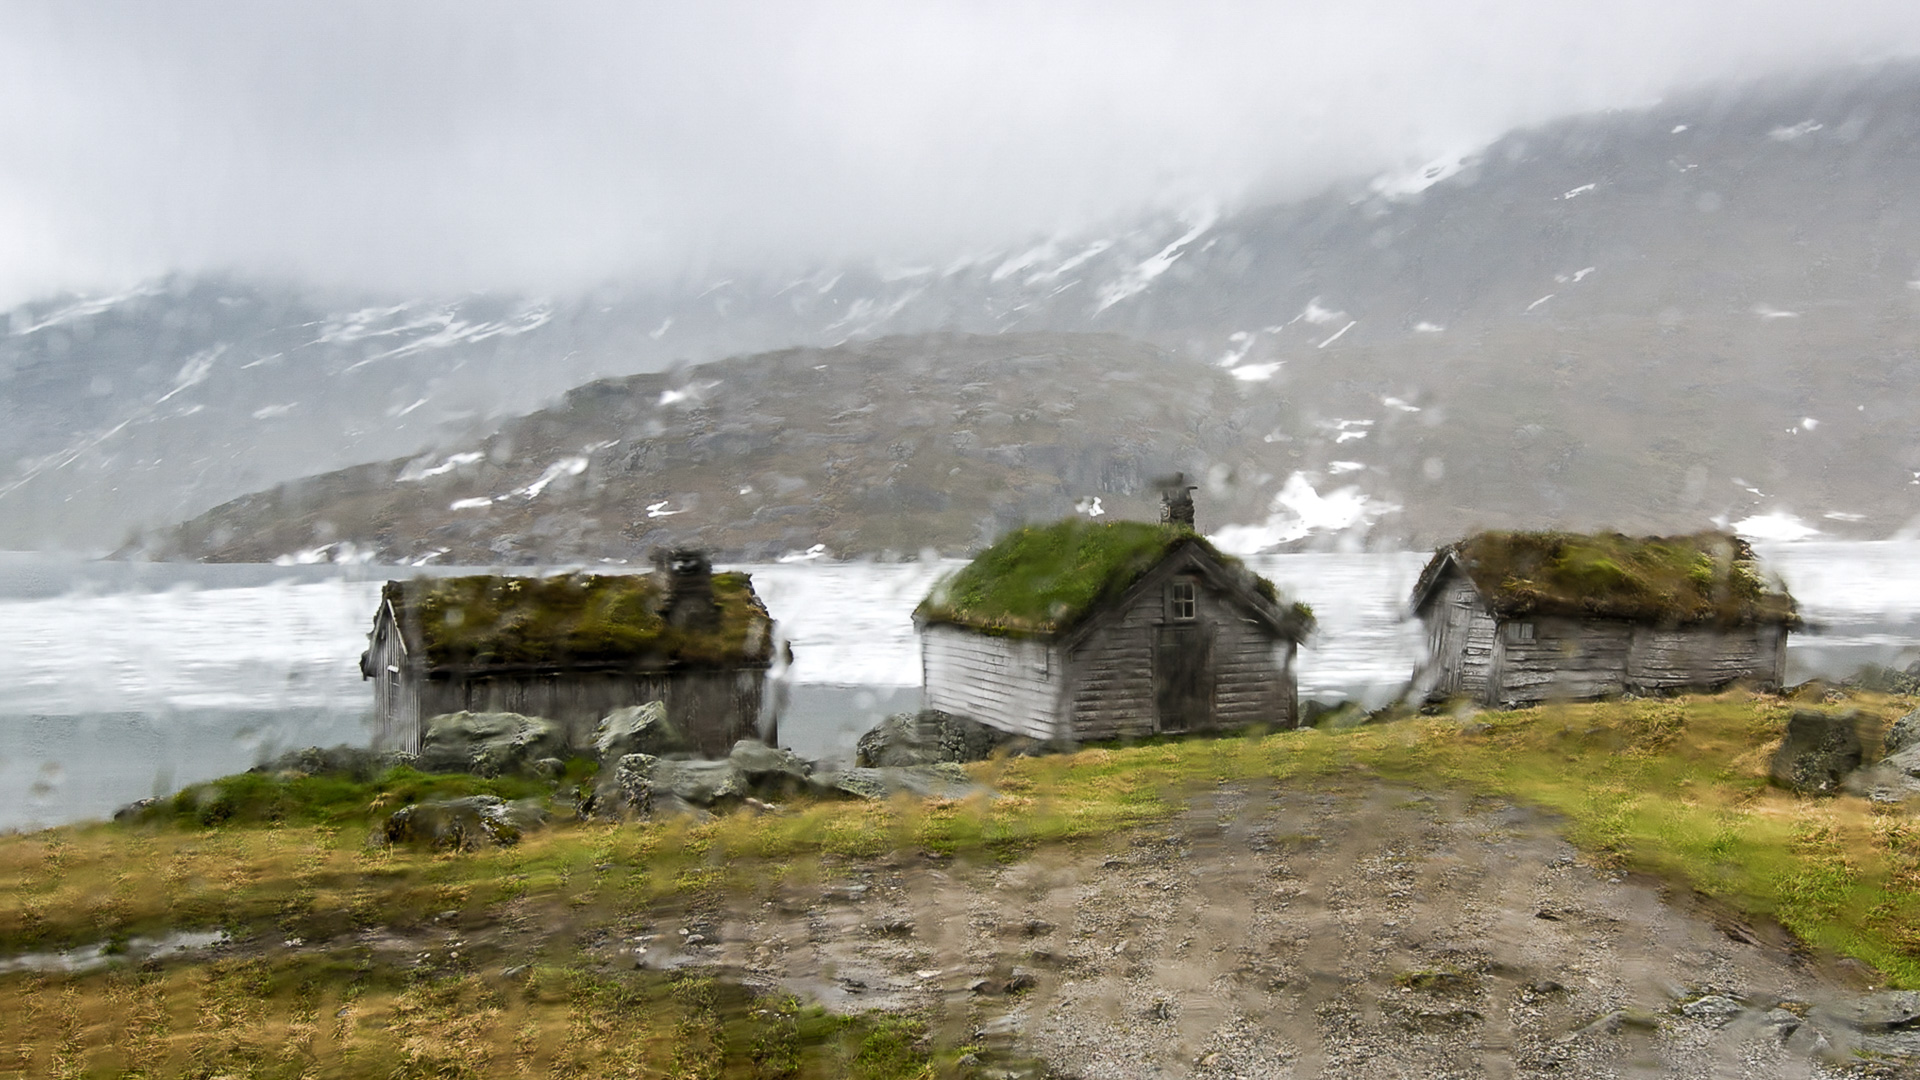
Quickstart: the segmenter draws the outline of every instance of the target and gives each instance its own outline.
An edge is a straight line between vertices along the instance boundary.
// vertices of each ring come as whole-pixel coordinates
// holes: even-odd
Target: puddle
[[[110,941],[68,950],[24,954],[0,961],[0,974],[22,971],[75,973],[88,971],[122,962],[136,963],[224,944],[228,939],[225,931],[183,931],[159,937],[133,937],[121,942]]]

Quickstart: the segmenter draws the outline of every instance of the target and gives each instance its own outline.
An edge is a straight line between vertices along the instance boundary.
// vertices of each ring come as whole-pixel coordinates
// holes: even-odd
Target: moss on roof
[[[720,619],[710,628],[670,627],[660,613],[666,596],[652,575],[568,575],[540,578],[485,575],[387,582],[382,595],[393,604],[410,649],[423,650],[430,668],[615,666],[649,668],[767,662],[771,654],[770,618],[752,588],[748,574],[719,572],[711,577]]]
[[[1050,525],[1023,527],[1001,538],[962,569],[940,582],[915,610],[922,621],[960,624],[996,634],[1019,635],[1051,634],[1066,629],[1107,600],[1116,599],[1181,543],[1194,543],[1224,567],[1246,576],[1248,588],[1278,609],[1278,616],[1295,620],[1302,634],[1312,621],[1311,611],[1302,604],[1283,609],[1273,584],[1222,553],[1186,526],[1120,521],[1099,524],[1082,518],[1069,518]]]
[[[1422,583],[1422,595],[1450,551],[1497,614],[1505,616],[1542,615],[1589,616],[1668,624],[1712,622],[1727,625],[1757,622],[1798,623],[1793,597],[1763,580],[1751,547],[1731,534],[1712,531],[1682,536],[1631,538],[1617,532],[1587,535],[1556,532],[1484,532],[1438,553]]]

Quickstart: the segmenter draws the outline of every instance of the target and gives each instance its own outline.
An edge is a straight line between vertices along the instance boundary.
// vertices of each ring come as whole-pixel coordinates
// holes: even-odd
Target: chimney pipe
[[[1161,506],[1161,523],[1183,525],[1190,529],[1195,528],[1195,509],[1191,493],[1197,486],[1190,483],[1183,473],[1177,473],[1160,481],[1162,505]]]
[[[711,559],[705,551],[691,548],[656,550],[653,559],[664,590],[663,616],[669,625],[677,628],[706,629],[718,625],[719,611],[713,596]]]

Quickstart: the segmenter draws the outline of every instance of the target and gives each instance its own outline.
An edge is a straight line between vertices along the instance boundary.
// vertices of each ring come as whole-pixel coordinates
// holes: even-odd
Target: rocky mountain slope
[[[1679,97],[1649,109],[1582,117],[1511,135],[1484,149],[1291,204],[1149,217],[1108,231],[1048,237],[930,267],[822,267],[706,275],[682,285],[552,301],[473,297],[450,303],[374,298],[326,299],[229,283],[177,282],[144,295],[23,308],[0,344],[0,452],[20,462],[0,491],[0,544],[119,541],[127,526],[183,517],[247,490],[351,463],[438,448],[441,463],[490,439],[503,417],[533,408],[582,380],[786,346],[817,346],[925,331],[1120,333],[1184,364],[1168,375],[1227,393],[1250,427],[1210,414],[1186,420],[1233,437],[1176,463],[1214,475],[1222,516],[1278,543],[1304,525],[1367,521],[1366,508],[1405,507],[1379,527],[1414,542],[1476,524],[1614,524],[1628,529],[1685,528],[1787,512],[1832,535],[1886,536],[1920,515],[1920,448],[1907,433],[1920,379],[1920,189],[1920,66],[1893,66]],[[898,549],[974,536],[1014,510],[930,529],[848,523],[853,515],[896,515],[905,503],[843,505],[816,491],[841,529],[808,542]],[[1073,477],[1045,505],[1129,493]],[[808,538],[758,526],[736,537],[743,550]],[[645,481],[659,499],[703,488],[669,471]],[[502,463],[537,479],[551,461]],[[1000,503],[1039,508],[1018,485]],[[863,446],[898,442],[883,424]],[[210,555],[227,545],[165,547]],[[784,400],[764,415],[794,419]],[[1074,452],[1105,454],[1097,438]]]

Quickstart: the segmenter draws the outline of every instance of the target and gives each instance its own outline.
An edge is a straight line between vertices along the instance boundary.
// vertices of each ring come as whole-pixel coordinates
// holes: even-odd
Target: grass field
[[[1733,693],[1711,697],[1578,704],[1460,717],[1420,716],[1356,727],[1093,748],[1072,755],[992,761],[970,767],[1002,796],[971,802],[795,803],[783,813],[620,825],[563,821],[510,848],[453,854],[368,846],[372,824],[408,798],[459,786],[400,770],[368,783],[260,775],[193,795],[142,823],[84,825],[0,838],[0,957],[187,929],[224,928],[239,942],[353,942],[364,931],[512,921],[550,928],[537,955],[433,955],[401,967],[366,948],[231,950],[214,961],[132,965],[80,974],[0,974],[0,1016],[14,1017],[0,1046],[0,1076],[478,1076],[483,1075],[906,1076],[946,1072],[964,1048],[933,1045],[908,1017],[833,1018],[796,1002],[753,1000],[711,977],[604,971],[585,961],[577,942],[591,928],[638,925],[654,907],[732,889],[765,890],[781,880],[905,848],[1012,861],[1040,847],[1147,825],[1179,810],[1190,792],[1257,778],[1299,785],[1379,780],[1497,794],[1562,814],[1569,838],[1594,860],[1655,875],[1755,918],[1775,920],[1812,948],[1864,961],[1893,986],[1920,988],[1920,829],[1910,812],[1847,796],[1816,800],[1769,786],[1765,767],[1792,705],[1778,697]],[[1854,700],[1868,746],[1913,700],[1864,694]],[[199,812],[224,797],[222,814]]]

